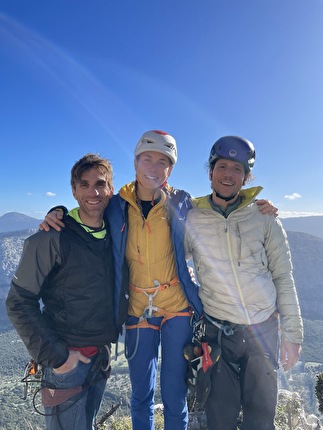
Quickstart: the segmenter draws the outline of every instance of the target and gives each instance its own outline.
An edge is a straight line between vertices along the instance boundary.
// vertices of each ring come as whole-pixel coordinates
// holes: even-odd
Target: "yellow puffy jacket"
[[[122,187],[119,192],[120,196],[129,204],[128,213],[128,222],[129,228],[126,249],[126,259],[129,266],[130,274],[130,284],[138,288],[150,288],[155,286],[157,281],[162,284],[171,282],[176,276],[176,271],[173,246],[171,238],[171,231],[166,212],[166,194],[162,191],[161,199],[150,211],[146,219],[142,214],[141,209],[136,200],[135,183],[133,182]],[[189,307],[180,285],[177,283],[167,288],[157,292],[153,300],[153,305],[171,312],[177,312]],[[143,313],[145,308],[148,304],[148,296],[144,293],[131,290],[128,313],[135,316],[140,317]],[[157,313],[156,316],[161,315]]]

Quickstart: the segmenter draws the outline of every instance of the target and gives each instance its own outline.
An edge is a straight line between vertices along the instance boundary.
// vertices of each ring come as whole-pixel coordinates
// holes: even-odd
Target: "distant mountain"
[[[11,232],[29,229],[37,229],[41,221],[37,219],[20,213],[14,212],[9,212],[0,217],[0,233],[5,232]]]
[[[323,238],[305,233],[294,231],[290,231],[290,224],[283,222],[285,228],[286,228],[291,249],[294,268],[294,274],[298,290],[307,314],[306,317],[310,319],[318,319],[323,320],[323,311],[322,307],[323,299]],[[3,221],[9,221],[13,224],[16,219],[17,225],[21,228],[24,221],[28,224],[28,228],[12,232],[0,233],[0,298],[6,296],[4,291],[9,284],[19,262],[24,240],[29,236],[37,231],[40,221],[22,214],[14,213],[9,213],[0,217],[0,227],[4,225]],[[308,230],[313,218],[317,221],[320,219],[323,226],[323,217],[305,217],[299,219],[305,222],[299,226]],[[294,219],[286,219],[282,221],[288,221]]]
[[[292,259],[294,267],[294,276],[302,308],[303,316],[310,320],[323,320],[323,239],[301,232],[287,231],[289,241],[292,255]],[[9,288],[10,283],[19,261],[25,238],[36,232],[36,229],[26,229],[26,230],[4,233],[0,233],[0,299],[5,299]]]
[[[292,231],[306,233],[315,236],[317,236],[323,239],[323,216],[310,216],[306,217],[284,218],[280,219],[286,231]]]
[[[286,231],[292,231],[306,233],[315,236],[317,236],[323,239],[323,216],[310,216],[308,217],[282,218],[281,217],[281,221]],[[28,229],[38,229],[41,220],[20,213],[14,212],[9,212],[0,217],[0,233],[5,232],[11,232],[23,230]]]
[[[24,240],[29,236],[37,231],[36,229],[29,229],[14,232],[0,233],[0,299],[6,297],[7,290],[17,267],[23,247]]]
[[[294,272],[295,283],[297,288],[302,311],[303,317],[310,320],[323,320],[323,309],[322,305],[323,301],[323,239],[304,233],[299,232],[287,231],[292,257]]]

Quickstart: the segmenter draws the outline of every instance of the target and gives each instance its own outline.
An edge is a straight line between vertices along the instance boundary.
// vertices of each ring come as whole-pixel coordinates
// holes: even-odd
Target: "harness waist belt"
[[[131,284],[129,285],[129,289],[136,292],[145,293],[151,293],[164,290],[179,283],[177,276],[170,281],[170,282],[162,284],[160,284],[158,280],[154,280],[155,287],[141,288]]]
[[[205,315],[206,319],[210,321],[212,323],[216,323],[213,325],[219,325],[237,327],[247,328],[250,327],[255,327],[265,323],[270,322],[278,318],[278,312],[274,311],[268,319],[259,323],[251,324],[243,324],[235,323],[225,320],[221,320],[217,318],[211,316],[205,313]]]

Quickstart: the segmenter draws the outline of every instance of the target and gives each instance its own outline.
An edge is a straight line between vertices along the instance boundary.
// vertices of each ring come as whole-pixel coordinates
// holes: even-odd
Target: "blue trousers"
[[[154,430],[154,398],[158,365],[158,359],[159,345],[161,349],[160,382],[162,400],[164,408],[164,430],[186,430],[188,425],[187,390],[186,378],[187,370],[187,363],[183,354],[183,347],[192,340],[192,330],[189,316],[179,316],[167,320],[158,331],[150,328],[126,329],[126,348],[132,387],[131,410],[133,430]],[[160,326],[161,318],[149,318],[148,323]],[[138,319],[129,315],[127,325],[137,324]]]
[[[72,397],[61,404],[53,407],[45,407],[46,421],[46,430],[90,430],[94,429],[95,418],[99,410],[106,385],[106,379],[102,373],[102,378],[77,395]],[[77,366],[72,371],[62,374],[55,373],[52,368],[47,367],[43,369],[43,381],[49,385],[58,388],[69,388],[83,385],[95,359],[93,357],[90,364],[85,364],[79,361]]]

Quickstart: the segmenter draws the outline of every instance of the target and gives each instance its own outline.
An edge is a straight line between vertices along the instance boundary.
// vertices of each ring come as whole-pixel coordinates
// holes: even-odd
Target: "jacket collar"
[[[242,200],[241,205],[240,203],[239,208],[243,207],[247,205],[256,198],[261,191],[262,191],[263,187],[259,186],[255,186],[257,187],[253,187],[245,189],[241,189],[239,193],[240,197],[241,195]],[[201,197],[195,198],[192,200],[193,204],[194,207],[203,208],[211,208],[211,206],[209,200],[209,195],[205,196]]]

